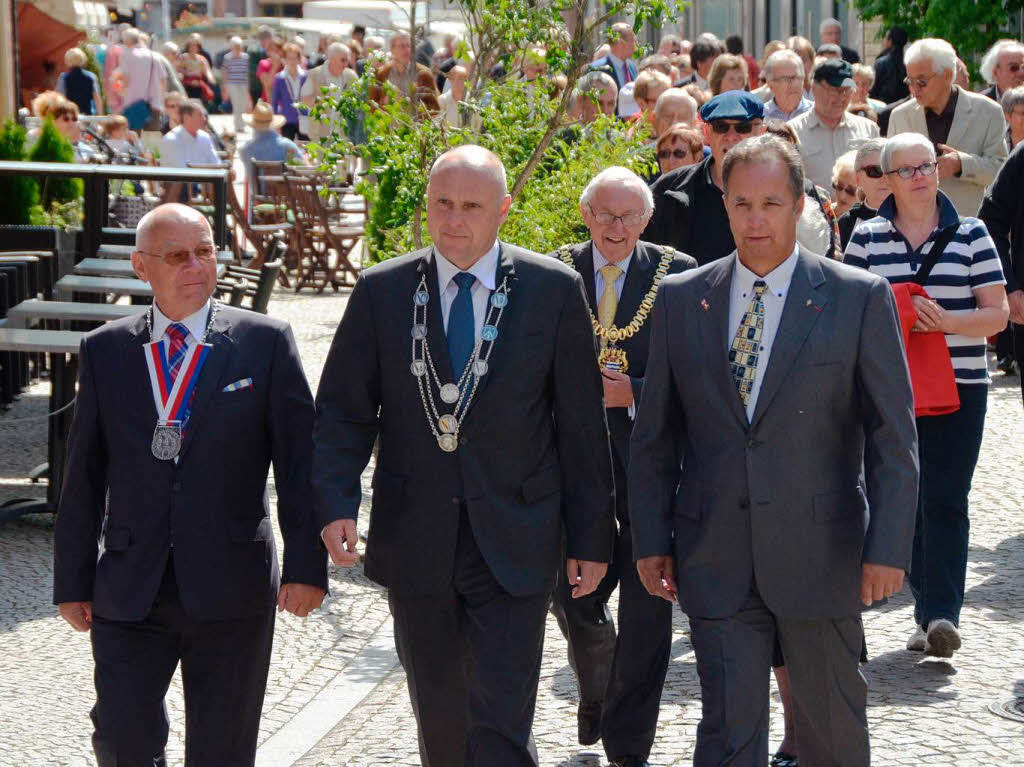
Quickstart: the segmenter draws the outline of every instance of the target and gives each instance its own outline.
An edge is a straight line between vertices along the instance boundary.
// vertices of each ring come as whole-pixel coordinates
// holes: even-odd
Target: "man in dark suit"
[[[354,564],[361,473],[378,443],[365,571],[388,590],[398,652],[407,676],[424,766],[514,767],[538,764],[531,734],[547,605],[558,569],[565,567],[576,598],[592,592],[606,573],[614,538],[613,483],[600,375],[594,363],[593,335],[580,276],[561,263],[497,240],[511,201],[500,159],[480,146],[464,145],[443,154],[432,167],[427,192],[427,224],[434,245],[365,270],[354,288],[325,365],[318,394],[314,446],[316,508],[327,547],[336,563]]]
[[[581,274],[598,339],[606,411],[611,439],[619,529],[612,564],[598,589],[591,595],[574,601],[563,577],[554,591],[552,609],[569,644],[569,659],[579,682],[578,734],[580,743],[587,746],[602,738],[605,752],[614,767],[642,767],[653,745],[671,642],[671,610],[669,604],[646,592],[632,564],[632,543],[626,493],[626,471],[629,464],[629,439],[644,380],[649,337],[648,317],[661,278],[696,267],[695,260],[667,246],[656,246],[638,239],[653,210],[653,196],[642,179],[627,168],[611,167],[598,174],[581,194],[580,211],[592,237],[587,242],[558,249],[554,254]],[[606,603],[617,583],[619,587],[618,637]]]
[[[833,44],[840,48],[842,59],[846,61],[850,64],[855,64],[860,62],[860,57],[858,52],[844,45],[842,41],[843,26],[836,18],[827,18],[820,23],[819,28],[819,32],[820,44]]]
[[[768,749],[769,677],[774,638],[778,637],[789,672],[800,761],[810,765],[869,764],[865,681],[857,668],[862,644],[861,607],[897,592],[910,561],[918,478],[913,399],[892,292],[884,281],[801,249],[796,243],[796,227],[804,204],[802,163],[796,149],[775,135],[750,138],[729,151],[722,170],[727,205],[738,252],[732,256],[662,282],[655,307],[644,390],[632,438],[629,485],[634,551],[641,579],[650,592],[679,603],[689,617],[702,693],[703,716],[697,734],[694,765],[763,766]]]
[[[590,69],[605,72],[614,80],[618,93],[626,84],[634,82],[638,74],[638,68],[636,62],[632,58],[636,49],[636,38],[634,30],[630,24],[623,22],[617,22],[610,27],[607,42],[609,46],[609,53],[591,63]],[[618,114],[618,107],[616,102],[615,114]]]
[[[176,667],[181,664],[186,706],[185,761],[191,766],[253,765],[274,629],[274,605],[302,617],[320,605],[326,590],[326,554],[317,537],[309,476],[312,442],[313,403],[291,331],[285,323],[211,301],[216,282],[216,250],[207,219],[187,206],[171,204],[156,208],[139,222],[133,266],[154,291],[153,307],[143,315],[113,322],[86,335],[79,354],[79,386],[56,525],[54,551],[54,600],[64,618],[79,631],[91,631],[97,701],[92,711],[94,748],[100,767],[163,765],[168,728],[164,696]],[[275,470],[280,527],[285,542],[283,578],[279,573],[266,489],[269,463]]]

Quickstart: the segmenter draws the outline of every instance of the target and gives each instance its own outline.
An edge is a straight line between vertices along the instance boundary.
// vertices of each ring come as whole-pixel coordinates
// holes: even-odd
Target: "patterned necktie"
[[[632,82],[633,78],[628,62],[629,61],[623,61],[624,79],[624,83]]]
[[[165,330],[168,338],[168,348],[167,352],[169,371],[172,383],[176,380],[188,348],[187,340],[190,335],[188,328],[183,323],[173,323]],[[187,422],[190,412],[195,390],[193,389],[182,417],[182,425]]]
[[[733,378],[743,405],[747,406],[756,376],[764,322],[764,308],[763,297],[768,285],[762,280],[756,280],[753,286],[753,294],[735,335],[729,353],[729,359]]]
[[[618,279],[623,273],[622,269],[613,264],[607,264],[598,270],[604,281],[604,288],[598,303],[598,320],[603,327],[608,328],[613,326],[618,302],[615,286]],[[606,341],[602,341],[603,346]]]
[[[467,272],[461,272],[452,277],[458,287],[458,292],[449,310],[447,332],[447,342],[454,378],[458,382],[469,360],[475,345],[475,321],[471,290],[476,280],[475,276]]]

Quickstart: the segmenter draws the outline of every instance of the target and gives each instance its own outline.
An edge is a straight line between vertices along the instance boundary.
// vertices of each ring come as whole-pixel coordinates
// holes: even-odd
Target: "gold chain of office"
[[[668,246],[660,246],[663,254],[655,273],[652,285],[641,302],[639,309],[630,322],[621,328],[614,326],[604,328],[592,311],[590,314],[595,334],[598,338],[614,344],[622,340],[629,339],[639,332],[653,308],[655,298],[660,282],[667,274],[672,261],[678,251]],[[571,246],[566,245],[559,248],[557,254],[562,261],[571,268],[575,268],[571,252]]]

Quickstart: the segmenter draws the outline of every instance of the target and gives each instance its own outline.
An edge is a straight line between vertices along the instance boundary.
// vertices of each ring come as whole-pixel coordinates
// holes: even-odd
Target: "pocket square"
[[[225,386],[222,390],[224,392],[231,392],[253,386],[253,378],[245,378]]]

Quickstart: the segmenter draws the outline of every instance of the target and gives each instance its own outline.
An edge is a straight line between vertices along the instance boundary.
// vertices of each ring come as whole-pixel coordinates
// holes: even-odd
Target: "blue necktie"
[[[458,292],[449,310],[447,333],[447,342],[454,378],[458,381],[471,356],[475,343],[475,325],[471,289],[476,280],[475,276],[466,272],[461,272],[452,277],[458,286]]]

